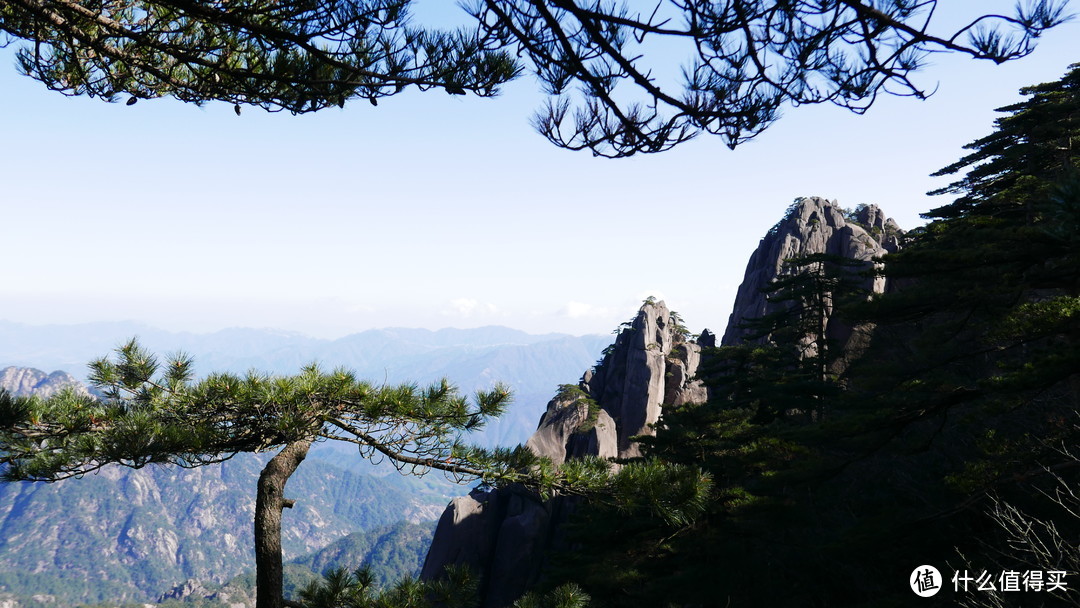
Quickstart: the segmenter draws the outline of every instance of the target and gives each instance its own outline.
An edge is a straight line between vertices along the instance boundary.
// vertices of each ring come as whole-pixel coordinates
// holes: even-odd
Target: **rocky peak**
[[[750,258],[722,341],[725,346],[744,341],[747,331],[739,327],[744,320],[758,318],[775,311],[775,305],[768,302],[762,290],[783,273],[786,260],[814,254],[825,254],[866,262],[869,266],[874,258],[898,249],[903,230],[876,205],[861,205],[853,212],[847,212],[835,202],[816,197],[798,198],[789,208],[784,218],[770,229]],[[888,287],[882,277],[867,279],[867,288],[879,294]]]
[[[704,400],[706,396],[702,384],[692,379],[700,360],[700,347],[692,341],[679,316],[668,309],[664,301],[645,301],[633,320],[623,326],[613,345],[606,350],[602,360],[593,372],[583,377],[580,386],[612,418],[617,428],[619,458],[637,456],[640,452],[630,438],[637,435],[652,434],[651,425],[657,421],[664,406]]]
[[[577,385],[563,385],[548,405],[538,427],[525,445],[538,455],[550,458],[556,464],[589,455],[611,458],[641,455],[633,436],[654,433],[650,425],[656,422],[665,406],[706,401],[706,388],[694,377],[701,359],[701,346],[693,341],[678,315],[668,309],[664,302],[648,299],[632,320],[622,325],[614,343],[606,349],[596,368],[586,371]],[[540,578],[546,550],[559,543],[559,528],[574,502],[559,499],[545,502],[512,487],[485,492],[479,490],[451,502],[439,522],[421,576],[428,579],[437,577],[448,564],[464,564],[481,573],[486,585],[482,592],[484,608],[507,606]],[[698,341],[715,345],[715,337],[706,330]]]
[[[637,445],[631,441],[631,437],[653,433],[651,426],[657,421],[664,406],[703,401],[708,397],[702,382],[693,379],[700,361],[701,346],[690,339],[690,335],[678,314],[669,310],[664,301],[646,300],[632,320],[622,325],[614,343],[606,349],[598,365],[584,374],[576,386],[564,385],[549,403],[536,431],[526,445],[539,455],[551,458],[556,465],[571,457],[589,455],[626,458],[640,455]],[[716,343],[713,335],[706,329],[702,335],[707,343]]]
[[[192,579],[185,582],[160,595],[157,599],[157,603],[161,603],[170,600],[183,600],[190,597],[203,598],[210,594],[205,587],[200,581]]]
[[[886,219],[884,212],[876,205],[862,205],[855,210],[854,217],[854,221],[868,231],[877,230],[884,231]]]
[[[73,388],[78,394],[89,395],[87,388],[74,377],[64,371],[55,371],[48,374],[40,370],[32,368],[10,366],[0,370],[0,388],[5,389],[14,396],[28,396],[32,394],[44,397],[48,397],[66,388]]]
[[[617,425],[609,413],[601,408],[581,386],[591,374],[587,373],[580,385],[563,385],[558,393],[548,404],[537,429],[525,445],[537,455],[549,457],[556,466],[571,458],[592,454],[607,458],[618,457],[618,438]]]

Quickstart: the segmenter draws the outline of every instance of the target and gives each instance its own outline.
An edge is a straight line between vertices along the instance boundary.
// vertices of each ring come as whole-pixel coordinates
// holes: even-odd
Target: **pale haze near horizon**
[[[661,154],[612,161],[557,149],[532,130],[528,120],[544,98],[528,75],[509,85],[494,99],[450,97],[441,92],[413,94],[298,117],[246,108],[238,118],[226,104],[187,105],[171,100],[144,100],[133,106],[62,96],[15,72],[12,48],[0,50],[0,109],[7,142],[0,155],[5,233],[0,249],[6,263],[0,288],[0,320],[37,325],[130,320],[173,331],[207,332],[228,327],[273,328],[327,337],[390,326],[429,328],[503,325],[534,332],[608,333],[649,295],[664,298],[694,330],[723,331],[747,260],[760,239],[796,196],[823,196],[847,207],[875,203],[907,229],[921,223],[918,214],[950,200],[924,194],[950,180],[927,176],[963,155],[962,146],[990,132],[997,108],[1020,100],[1019,87],[1058,79],[1075,60],[1080,25],[1071,22],[1047,34],[1031,57],[999,66],[951,55],[936,55],[917,81],[937,91],[928,101],[882,96],[864,117],[833,107],[785,107],[783,117],[758,138],[730,152],[716,137],[705,136]]]

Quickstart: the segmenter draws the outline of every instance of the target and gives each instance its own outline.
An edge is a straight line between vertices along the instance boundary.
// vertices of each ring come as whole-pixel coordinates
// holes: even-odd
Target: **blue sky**
[[[1017,101],[1019,86],[1058,79],[1075,60],[1080,26],[1074,21],[1048,34],[1031,57],[1001,66],[939,54],[920,80],[938,92],[927,101],[883,96],[864,117],[831,107],[786,108],[784,117],[756,140],[732,151],[706,136],[662,154],[611,161],[556,149],[533,131],[528,120],[543,98],[528,76],[512,84],[497,99],[460,98],[435,92],[384,99],[376,109],[364,102],[303,117],[246,109],[240,118],[225,104],[186,105],[170,100],[143,101],[133,106],[62,96],[15,72],[12,49],[0,51],[0,111],[5,143],[0,153],[4,229],[0,319],[33,324],[133,320],[173,330],[208,331],[235,326],[270,327],[330,338],[375,327],[465,327],[500,324],[535,332],[608,333],[650,293],[664,298],[694,329],[723,329],[747,259],[761,237],[796,196],[825,196],[847,206],[875,202],[906,228],[919,224],[918,213],[948,201],[924,196],[942,182],[927,175],[961,156],[963,145],[990,132],[995,108]]]

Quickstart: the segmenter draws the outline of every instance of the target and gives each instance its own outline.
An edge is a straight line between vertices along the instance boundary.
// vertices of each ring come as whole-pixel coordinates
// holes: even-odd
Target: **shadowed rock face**
[[[421,574],[422,579],[431,580],[439,577],[447,564],[465,565],[482,577],[481,594],[484,608],[500,608],[509,605],[539,581],[546,551],[552,546],[555,526],[564,519],[571,505],[564,500],[541,501],[531,494],[518,488],[504,488],[494,491],[475,490],[467,496],[454,498],[440,519]]]
[[[693,379],[701,358],[699,343],[692,342],[677,316],[670,312],[664,302],[647,301],[630,323],[626,324],[597,367],[585,373],[577,386],[564,386],[549,403],[537,429],[525,445],[536,454],[550,458],[557,466],[569,459],[590,455],[608,458],[637,456],[641,453],[631,437],[654,432],[649,425],[657,421],[664,406],[707,400],[705,386]],[[447,564],[465,564],[483,576],[483,607],[492,608],[509,605],[540,578],[546,551],[560,542],[558,527],[574,507],[573,500],[559,499],[543,502],[521,489],[505,488],[493,491],[475,491],[450,503],[440,520],[421,575],[425,579],[437,578]],[[715,340],[706,330],[699,341],[711,346]]]
[[[722,345],[733,345],[746,341],[747,330],[738,327],[744,320],[759,318],[776,311],[776,305],[768,302],[762,290],[783,272],[785,260],[815,254],[825,254],[863,261],[870,265],[873,259],[898,249],[903,231],[875,205],[860,206],[849,218],[835,202],[815,197],[801,198],[790,208],[786,216],[762,238],[756,251],[751,255],[722,341]],[[866,288],[876,293],[883,293],[888,287],[883,276],[866,280]],[[844,343],[844,331],[837,328],[833,333]]]

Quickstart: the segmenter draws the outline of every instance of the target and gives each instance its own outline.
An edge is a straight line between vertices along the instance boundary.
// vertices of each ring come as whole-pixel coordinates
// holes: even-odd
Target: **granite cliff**
[[[803,256],[822,254],[865,262],[869,268],[875,258],[899,249],[904,233],[893,219],[888,217],[875,205],[860,205],[853,211],[847,211],[832,201],[816,197],[798,198],[789,208],[783,219],[769,230],[750,257],[721,344],[732,345],[745,341],[748,332],[740,326],[745,320],[759,318],[776,310],[779,305],[767,301],[764,290],[774,280],[786,272],[785,261]],[[865,288],[876,293],[885,292],[889,287],[883,277],[865,278]],[[831,332],[844,343],[845,331],[837,326]]]
[[[851,283],[850,287],[869,293],[882,293],[896,289],[884,277],[871,272],[878,263],[876,259],[901,247],[905,232],[875,205],[861,205],[852,210],[843,209],[834,202],[815,197],[796,199],[780,222],[770,229],[750,258],[721,342],[725,346],[748,342],[762,343],[775,340],[772,334],[754,336],[746,322],[772,315],[793,304],[784,300],[770,301],[766,289],[772,282],[797,272],[791,262],[810,256],[822,256],[824,260],[842,258],[856,263],[852,266],[839,266],[835,262],[823,261],[812,265],[823,272],[835,272]],[[868,347],[873,327],[869,325],[852,326],[832,314],[832,297],[827,300],[821,330],[834,352],[841,354],[829,365],[834,373],[840,373]],[[803,336],[804,357],[816,351],[812,336]]]
[[[633,437],[650,433],[665,407],[686,403],[704,403],[708,397],[706,388],[695,376],[701,362],[702,349],[716,346],[716,338],[706,329],[695,341],[664,302],[646,301],[632,321],[624,325],[595,368],[586,372],[576,385],[563,385],[547,406],[538,427],[525,445],[538,455],[550,458],[556,464],[587,455],[616,459],[641,455]],[[440,518],[422,573],[422,578],[436,578],[447,564],[467,565],[482,575],[481,595],[483,608],[503,608],[540,580],[545,566],[545,553],[561,544],[560,525],[575,508],[573,499],[540,500],[525,490],[511,487],[487,491],[478,490],[453,500]],[[745,342],[746,334],[740,323],[774,312],[779,304],[769,302],[762,290],[787,271],[784,260],[814,254],[838,256],[872,264],[875,257],[900,248],[903,231],[875,205],[865,205],[848,212],[827,199],[798,198],[781,221],[769,230],[750,259],[722,341],[724,345]],[[852,329],[830,319],[828,331],[845,347],[851,347]],[[881,278],[867,276],[864,287],[879,293],[889,288]]]

